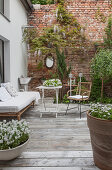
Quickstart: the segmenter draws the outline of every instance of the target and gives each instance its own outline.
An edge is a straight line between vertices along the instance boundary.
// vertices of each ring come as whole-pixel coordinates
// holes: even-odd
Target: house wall
[[[13,84],[16,89],[18,89],[18,77],[20,77],[22,75],[26,76],[27,74],[27,59],[26,46],[23,42],[22,44],[22,27],[23,25],[27,25],[27,13],[20,0],[10,0],[9,2],[9,6],[10,16],[8,21],[1,13],[0,16],[0,39],[4,40],[4,44],[5,48],[4,52],[5,62],[5,82],[9,81]]]

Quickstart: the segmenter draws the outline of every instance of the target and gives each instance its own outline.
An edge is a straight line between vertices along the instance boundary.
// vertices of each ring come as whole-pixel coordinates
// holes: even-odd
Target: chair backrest
[[[89,98],[91,91],[92,82],[79,82],[77,88],[76,94],[79,95],[81,95],[85,93],[85,97],[87,95]]]

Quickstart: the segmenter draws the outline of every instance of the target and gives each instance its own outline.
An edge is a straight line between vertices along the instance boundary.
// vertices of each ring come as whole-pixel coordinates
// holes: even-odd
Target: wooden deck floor
[[[75,112],[73,111],[66,115],[62,113],[58,114],[58,118],[55,118],[55,114],[46,114],[41,118],[40,119],[40,114],[38,111],[38,107],[33,108],[35,109],[31,108],[27,111],[24,113],[22,118],[26,119],[29,123],[29,124],[31,131],[30,141],[27,147],[27,148],[20,157],[14,160],[10,161],[1,161],[0,164],[0,170],[4,169],[5,170],[40,170],[97,170],[99,169],[95,167],[93,160],[92,152],[89,133],[86,120],[86,114],[84,113],[83,112],[82,119],[79,119],[79,115],[76,110]]]

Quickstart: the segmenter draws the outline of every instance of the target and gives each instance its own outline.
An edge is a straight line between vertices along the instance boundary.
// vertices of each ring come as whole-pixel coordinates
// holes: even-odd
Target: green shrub
[[[40,61],[37,66],[38,71],[39,70],[43,68],[43,63],[44,62]]]
[[[93,77],[93,78],[100,79],[102,80],[101,91],[101,98],[103,98],[104,80],[109,78],[112,74],[112,50],[110,49],[100,49],[100,51],[96,54],[95,58],[92,59],[91,66],[91,73]]]
[[[101,80],[99,79],[93,79],[92,84],[91,92],[90,99],[92,101],[97,101],[98,103],[97,99],[98,101],[101,95]]]
[[[61,103],[61,101],[59,97],[58,98],[58,103]],[[56,103],[56,96],[54,99],[54,103]]]
[[[112,49],[112,15],[108,20],[108,24],[105,30],[105,33],[106,35],[104,39],[104,46],[107,48]]]
[[[65,94],[63,98],[63,103],[67,104],[68,102],[69,104],[69,99],[67,99],[67,94]]]
[[[43,5],[50,4],[54,4],[54,0],[31,0],[32,4],[39,4]]]
[[[57,73],[49,72],[50,78],[51,79],[58,79],[59,77]]]
[[[84,76],[81,78],[81,82],[87,82],[86,78]],[[77,80],[77,82],[80,82],[80,77],[78,77]]]

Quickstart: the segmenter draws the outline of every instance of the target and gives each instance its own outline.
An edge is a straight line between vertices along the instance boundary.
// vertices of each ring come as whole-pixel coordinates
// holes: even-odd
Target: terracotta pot
[[[90,131],[91,141],[93,152],[93,156],[96,167],[97,166],[102,170],[112,170],[112,121],[110,120],[104,120],[96,118],[90,115],[89,111],[87,114],[87,123]]]
[[[0,150],[0,161],[3,160],[11,160],[17,157],[23,152],[26,147],[29,140],[29,138],[25,143],[14,148],[5,150]]]

